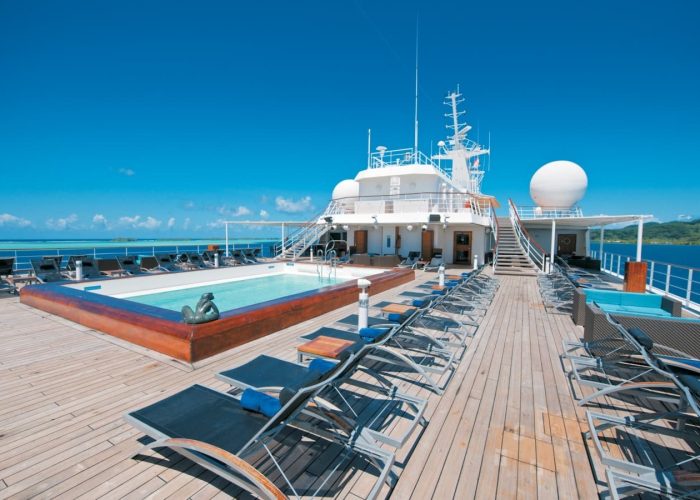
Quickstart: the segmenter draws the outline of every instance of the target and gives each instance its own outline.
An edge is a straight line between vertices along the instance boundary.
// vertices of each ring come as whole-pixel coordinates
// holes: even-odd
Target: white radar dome
[[[351,179],[347,179],[338,183],[335,187],[332,192],[332,199],[337,200],[345,198],[355,198],[359,196],[359,183],[356,181]],[[348,200],[353,202],[356,200]]]
[[[578,165],[570,161],[558,160],[546,164],[539,168],[532,177],[530,183],[530,195],[535,205],[544,209],[565,208],[570,208],[583,198],[587,188],[588,180],[585,171]]]

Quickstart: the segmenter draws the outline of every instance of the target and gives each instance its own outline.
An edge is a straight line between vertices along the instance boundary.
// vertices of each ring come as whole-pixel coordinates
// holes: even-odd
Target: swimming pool
[[[322,278],[317,275],[303,273],[293,274],[283,273],[270,276],[256,277],[211,285],[197,286],[161,292],[122,296],[131,301],[176,311],[180,311],[185,304],[194,307],[203,293],[210,292],[214,294],[214,302],[222,312],[276,299],[348,281],[349,277]]]
[[[378,293],[413,280],[415,271],[408,269],[383,269],[347,266],[333,270],[312,263],[272,262],[262,264],[79,282],[59,283],[26,286],[21,290],[20,299],[22,303],[65,318],[90,328],[188,363],[193,363],[357,301],[358,297],[357,279],[366,277],[371,283],[370,294]],[[219,319],[201,324],[186,324],[180,311],[183,305],[195,306],[201,293],[214,292],[214,300],[221,313]]]

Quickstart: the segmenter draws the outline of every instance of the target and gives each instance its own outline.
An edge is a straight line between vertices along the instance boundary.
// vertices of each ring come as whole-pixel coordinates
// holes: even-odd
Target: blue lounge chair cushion
[[[431,300],[428,298],[424,298],[422,299],[415,299],[411,302],[413,306],[421,308],[426,307],[430,304]]]
[[[446,283],[449,285],[456,286],[460,284],[460,281],[456,280],[451,280]]]
[[[404,315],[397,313],[389,313],[387,317],[388,321],[392,322],[401,323],[404,321]]]
[[[308,364],[308,370],[311,372],[315,372],[319,373],[323,375],[335,368],[337,364],[331,361],[325,360],[321,358],[315,358]]]
[[[243,393],[240,400],[242,408],[262,414],[268,417],[272,417],[280,411],[281,405],[280,401],[276,398],[267,394],[248,388]]]
[[[700,359],[668,356],[657,356],[663,363],[670,367],[674,369],[679,369],[684,371],[688,371],[696,374],[700,374]]]
[[[432,290],[431,294],[432,293],[434,295],[443,295],[447,293],[447,288],[445,288],[441,290]]]
[[[362,339],[368,342],[374,342],[377,338],[382,336],[390,330],[387,328],[372,328],[366,327],[368,328],[362,328],[359,330],[359,334]]]

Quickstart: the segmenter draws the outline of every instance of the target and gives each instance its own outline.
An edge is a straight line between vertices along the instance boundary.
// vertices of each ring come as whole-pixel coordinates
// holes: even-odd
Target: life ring
[[[464,208],[471,208],[471,203],[468,199],[464,204]]]

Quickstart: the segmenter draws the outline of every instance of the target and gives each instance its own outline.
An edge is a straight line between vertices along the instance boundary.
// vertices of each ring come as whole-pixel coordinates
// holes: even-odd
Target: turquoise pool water
[[[315,275],[282,274],[273,276],[267,276],[213,285],[200,286],[177,290],[130,297],[127,300],[171,310],[180,311],[184,304],[194,308],[203,293],[210,292],[214,294],[214,302],[221,312],[308,291],[346,281],[346,279],[338,278],[331,279],[327,278],[322,279]]]

